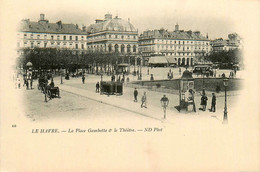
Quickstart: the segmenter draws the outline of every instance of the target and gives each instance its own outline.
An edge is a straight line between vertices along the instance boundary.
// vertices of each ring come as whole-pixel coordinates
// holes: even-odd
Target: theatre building
[[[111,14],[106,14],[104,19],[96,19],[96,23],[91,25],[87,27],[87,39],[88,49],[94,51],[112,52],[116,52],[122,54],[122,55],[131,54],[133,55],[138,54],[138,32],[132,24],[131,24],[129,18],[128,21],[122,19],[117,16],[116,15],[113,19]]]

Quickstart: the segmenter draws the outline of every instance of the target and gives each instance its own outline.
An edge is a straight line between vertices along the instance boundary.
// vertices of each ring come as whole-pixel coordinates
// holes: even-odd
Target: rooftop
[[[91,24],[87,29],[87,33],[92,34],[90,33],[95,33],[105,31],[111,31],[128,32],[137,32],[137,31],[134,26],[130,23],[130,20],[126,21],[122,19],[117,16],[113,18],[111,14],[106,14],[104,20],[97,19],[95,24]]]
[[[143,34],[140,35],[140,39],[155,38],[165,38],[172,39],[189,40],[208,40],[208,38],[203,36],[199,31],[194,31],[196,32],[190,31],[179,30],[169,31],[164,29],[161,29],[157,30],[152,30],[144,31]]]
[[[60,21],[59,21],[55,23],[49,23],[49,21],[45,19],[44,18],[44,14],[41,14],[38,22],[34,21],[30,21],[29,19],[22,20],[19,26],[18,30],[23,32],[27,32],[46,33],[51,33],[70,34],[87,34],[81,30],[78,26],[77,24],[65,24]]]

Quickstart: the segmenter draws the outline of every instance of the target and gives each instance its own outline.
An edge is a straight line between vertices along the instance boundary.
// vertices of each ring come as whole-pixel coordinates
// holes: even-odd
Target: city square
[[[3,18],[6,24],[1,28],[1,40],[7,40],[0,48],[3,52],[1,73],[4,77],[1,89],[1,156],[1,171],[45,171],[89,171],[93,172],[112,171],[132,172],[195,171],[259,171],[259,126],[258,87],[259,77],[256,71],[259,65],[255,47],[258,40],[257,23],[257,12],[253,13],[256,7],[255,3],[214,1],[209,3],[203,0],[197,2],[185,1],[120,1],[116,0],[106,1],[52,1],[4,2],[8,9],[17,13],[5,12]]]

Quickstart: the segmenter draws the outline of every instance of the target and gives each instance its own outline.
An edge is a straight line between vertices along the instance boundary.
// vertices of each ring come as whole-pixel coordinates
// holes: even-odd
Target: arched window
[[[123,43],[121,46],[121,53],[124,53],[125,51],[125,47]]]
[[[109,52],[112,52],[112,45],[110,44],[109,43],[108,48]]]
[[[133,48],[133,52],[136,52],[136,45],[134,45]]]
[[[129,45],[127,45],[127,53],[130,53],[131,46]]]
[[[119,47],[117,43],[114,47],[115,48],[115,52],[118,52],[118,49]]]

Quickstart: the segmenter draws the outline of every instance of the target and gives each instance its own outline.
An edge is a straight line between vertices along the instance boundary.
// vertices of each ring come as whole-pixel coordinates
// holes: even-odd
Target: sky
[[[204,36],[208,33],[210,39],[221,38],[227,38],[228,34],[236,32],[241,35],[243,31],[241,28],[241,19],[246,17],[247,10],[245,10],[247,6],[254,6],[254,3],[246,3],[246,1],[225,1],[221,0],[207,1],[201,0],[197,1],[185,0],[178,1],[170,0],[111,0],[107,1],[101,0],[58,0],[54,1],[50,0],[41,1],[37,0],[21,0],[19,1],[12,0],[8,1],[5,1],[5,6],[13,11],[8,17],[13,17],[12,21],[19,21],[22,19],[28,18],[33,21],[38,21],[40,13],[44,13],[46,18],[51,22],[56,22],[60,20],[64,23],[73,23],[82,26],[83,24],[87,26],[94,23],[96,19],[103,19],[105,14],[109,12],[114,16],[117,15],[121,18],[127,20],[129,17],[131,22],[138,30],[139,34],[148,29],[150,30],[164,28],[170,30],[174,30],[175,24],[178,23],[181,30],[201,31]]]
[[[259,3],[253,4],[255,2],[247,3],[247,1],[221,0],[211,0],[213,1],[199,0],[194,1],[190,0],[54,0],[44,0],[46,1],[38,0],[7,0],[2,2],[8,10],[4,14],[9,18],[13,18],[11,21],[18,23],[22,19],[28,18],[33,21],[38,21],[41,13],[44,13],[46,18],[51,22],[56,22],[60,20],[64,23],[72,23],[80,25],[78,26],[87,25],[85,26],[95,23],[95,19],[103,19],[105,14],[109,12],[114,16],[117,15],[121,18],[127,20],[129,17],[131,22],[138,30],[139,34],[148,29],[152,30],[162,28],[170,30],[174,30],[175,24],[178,23],[181,30],[201,31],[204,36],[208,33],[210,39],[221,38],[227,38],[228,34],[235,32],[243,36],[243,29],[246,25],[247,15],[250,11],[245,9],[251,9],[259,7]]]

